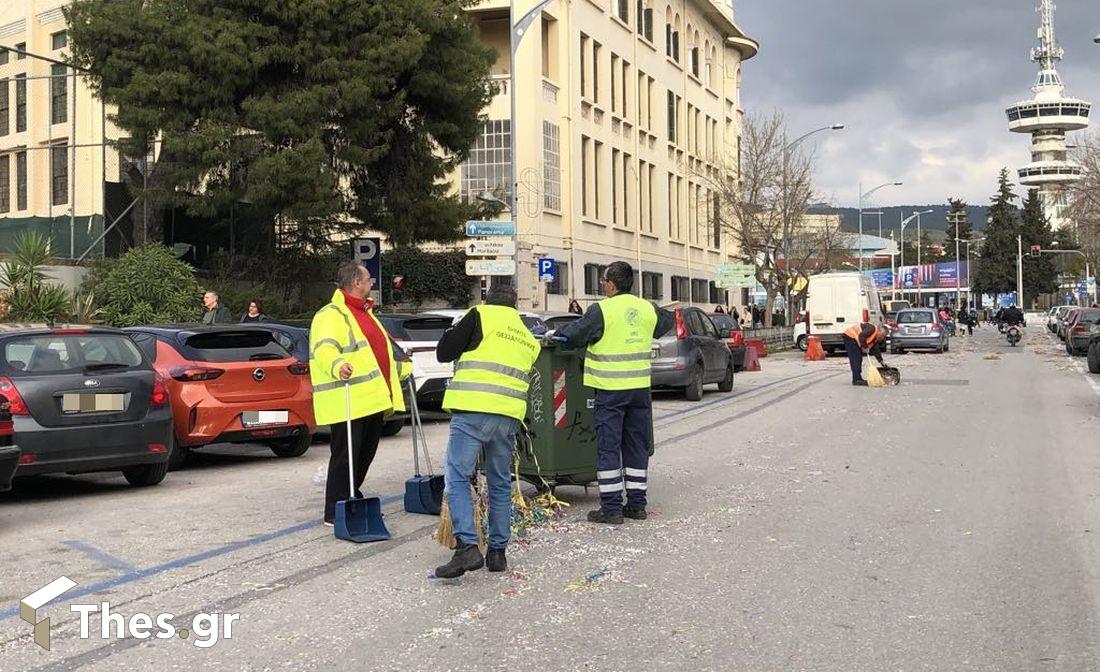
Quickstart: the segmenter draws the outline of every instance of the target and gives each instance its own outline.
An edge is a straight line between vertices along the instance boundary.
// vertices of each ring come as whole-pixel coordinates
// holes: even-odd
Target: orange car
[[[175,443],[170,462],[173,467],[183,465],[190,450],[214,443],[260,442],[268,445],[278,457],[302,456],[309,448],[316,425],[312,407],[312,395],[308,364],[300,362],[279,343],[275,334],[259,325],[205,326],[151,326],[126,329],[154,363],[154,368],[167,379],[173,415]]]

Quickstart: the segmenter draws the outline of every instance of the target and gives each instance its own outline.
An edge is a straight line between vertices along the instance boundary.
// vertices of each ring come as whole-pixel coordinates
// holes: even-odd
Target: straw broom
[[[877,367],[871,364],[870,360],[865,358],[866,368],[865,380],[866,379],[869,387],[883,387],[887,385]]]

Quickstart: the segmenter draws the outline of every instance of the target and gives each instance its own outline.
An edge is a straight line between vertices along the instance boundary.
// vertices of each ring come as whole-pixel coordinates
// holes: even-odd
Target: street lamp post
[[[859,232],[859,269],[863,271],[863,204],[865,200],[879,190],[891,186],[902,186],[903,181],[895,181],[882,184],[872,189],[865,193],[862,190],[862,183],[859,184],[859,220],[858,224]]]
[[[819,128],[804,134],[784,146],[783,155],[782,175],[783,191],[782,219],[783,235],[783,250],[788,280],[790,280],[790,268],[789,264],[790,252],[790,235],[788,201],[788,182],[789,162],[791,150],[804,140],[818,133],[826,131],[837,131],[845,129],[845,124],[836,123],[829,126]],[[791,297],[793,287],[788,285],[786,295],[786,318],[788,322],[792,319],[793,311]]]
[[[1055,254],[1079,254],[1085,261],[1085,272],[1086,296],[1088,293],[1088,280],[1092,277],[1090,264],[1088,256],[1080,250],[1040,250],[1040,253]],[[1078,291],[1078,305],[1082,305],[1080,294]],[[1059,243],[1055,240],[1051,245],[1056,245]]]
[[[957,265],[956,272],[961,281],[961,274],[958,268],[959,259],[958,244],[961,242],[966,245],[967,274],[968,300],[971,308],[974,306],[972,281],[970,247],[971,243],[984,242],[985,238],[960,239],[956,236],[956,263]]]
[[[933,210],[925,210],[927,211],[914,212],[910,217],[906,218],[902,221],[900,226],[901,246],[901,259],[900,266],[904,269],[904,231],[908,223],[916,219],[918,224],[918,237],[917,241],[918,263],[918,294],[917,299],[919,302],[920,298],[919,292],[920,286],[919,268],[920,264],[920,219],[921,215],[933,212]],[[902,287],[903,293],[904,296],[904,287]]]

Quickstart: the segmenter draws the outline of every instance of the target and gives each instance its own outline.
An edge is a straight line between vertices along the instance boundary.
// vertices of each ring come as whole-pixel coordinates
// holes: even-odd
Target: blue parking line
[[[107,567],[117,570],[124,573],[132,573],[137,569],[125,561],[102,550],[97,547],[82,541],[76,540],[67,540],[60,542],[65,546],[80,551],[92,559]]]
[[[321,525],[319,520],[313,519],[286,528],[225,545],[217,548],[173,560],[144,569],[133,569],[117,577],[86,586],[64,594],[65,601],[70,601],[170,571],[256,545]],[[0,611],[0,620],[18,616],[19,610],[18,607]],[[380,503],[384,506],[402,500],[404,495],[395,495],[382,498]]]

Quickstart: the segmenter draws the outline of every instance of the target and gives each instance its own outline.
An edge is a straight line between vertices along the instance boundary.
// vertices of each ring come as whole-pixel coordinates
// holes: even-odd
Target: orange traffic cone
[[[742,371],[747,372],[757,372],[761,371],[761,367],[757,350],[755,345],[747,345],[745,351],[744,362]]]
[[[768,355],[766,342],[761,339],[751,339],[746,341],[746,346],[755,348],[758,358],[764,358]]]
[[[826,355],[821,345],[820,338],[815,336],[810,336],[808,339],[808,345],[807,350],[804,356],[804,361],[821,361],[826,360]]]

